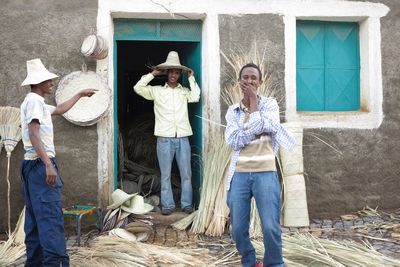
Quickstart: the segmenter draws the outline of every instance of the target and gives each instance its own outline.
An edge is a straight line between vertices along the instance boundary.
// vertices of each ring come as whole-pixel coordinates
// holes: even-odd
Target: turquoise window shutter
[[[324,86],[325,82],[324,71],[324,37],[323,24],[318,22],[312,23],[308,23],[298,22],[297,27],[297,51],[296,55],[297,69],[297,109],[300,110],[316,111],[324,109]]]
[[[296,80],[297,86],[297,111],[344,111],[359,110],[360,106],[360,88],[359,83],[360,77],[358,23],[334,22],[304,21],[297,21],[297,41],[296,45],[297,55],[297,76]]]

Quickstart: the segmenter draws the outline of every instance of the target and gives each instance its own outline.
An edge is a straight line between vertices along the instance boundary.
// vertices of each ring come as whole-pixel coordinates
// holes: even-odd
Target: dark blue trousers
[[[62,183],[57,164],[53,157],[52,161],[57,171],[58,175],[55,186],[48,185],[46,181],[46,171],[45,166],[41,159],[31,160],[23,160],[21,164],[21,170],[22,186],[26,208],[24,229],[27,258],[25,265],[27,267],[36,267],[43,266],[48,267],[52,266],[63,267],[69,266],[69,258],[66,250],[66,246],[64,230],[64,222],[61,201],[61,193]]]

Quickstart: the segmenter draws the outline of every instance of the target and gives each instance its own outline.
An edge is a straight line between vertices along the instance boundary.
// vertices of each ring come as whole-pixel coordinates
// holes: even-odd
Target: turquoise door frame
[[[114,190],[118,185],[118,160],[118,111],[117,107],[118,103],[118,81],[117,77],[118,70],[117,55],[118,41],[140,41],[181,42],[188,43],[184,50],[184,57],[181,56],[182,64],[189,66],[194,70],[196,80],[201,89],[201,21],[180,20],[151,20],[129,19],[114,19],[114,44],[113,52],[114,80],[114,171]],[[202,128],[201,119],[194,115],[202,116],[201,100],[196,104],[189,104],[189,109],[190,119],[193,131],[193,136],[191,137],[192,153],[197,156],[192,157],[192,161],[194,197],[195,204],[198,204],[200,195],[199,191],[202,181],[201,162],[202,142]],[[182,82],[184,86],[187,86],[187,76],[183,75]]]

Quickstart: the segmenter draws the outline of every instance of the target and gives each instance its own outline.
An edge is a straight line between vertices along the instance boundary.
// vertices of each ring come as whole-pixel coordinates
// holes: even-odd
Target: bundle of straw
[[[261,222],[258,211],[256,205],[255,199],[253,198],[252,197],[251,204],[250,219],[249,234],[250,238],[254,238],[254,239],[262,237],[262,231]]]
[[[223,175],[218,188],[215,202],[214,207],[214,214],[205,234],[211,236],[222,236],[225,230],[229,217],[230,212],[228,207],[226,203],[227,203],[227,194],[226,185],[227,175],[229,164],[230,153],[228,146],[223,146],[224,151],[221,152],[226,154],[226,160],[222,161],[225,165],[225,171]]]
[[[72,266],[92,267],[105,266],[117,266],[119,267],[138,266],[213,266],[208,257],[208,250],[204,249],[180,249],[168,247],[163,247],[139,242],[131,241],[109,236],[101,236],[93,240],[89,247],[79,247],[71,254],[70,260]]]
[[[365,223],[361,225],[355,225],[350,228],[357,230],[355,231],[365,234],[372,230],[389,230],[393,231],[392,236],[395,236],[400,233],[400,215],[393,213],[389,213],[382,211],[378,211],[378,207],[374,209],[367,206],[357,213],[363,218],[372,217],[369,223]],[[365,235],[361,235],[366,238],[377,239]]]
[[[126,153],[129,160],[140,163],[145,162],[147,166],[150,166],[156,168],[158,167],[158,164],[156,152],[156,138],[153,133],[154,129],[154,120],[152,117],[144,116],[139,119],[145,120],[136,123],[129,129],[126,140]]]
[[[24,227],[25,219],[25,207],[24,207],[20,215],[15,228],[12,235],[14,236],[14,244],[17,245],[24,245],[25,237]]]
[[[198,214],[198,210],[197,210],[192,213],[186,216],[178,221],[171,224],[171,225],[174,229],[181,230],[186,230],[192,223],[194,219],[197,215]]]
[[[226,194],[217,194],[221,190],[225,190],[223,181],[225,170],[230,162],[229,149],[224,140],[223,134],[218,131],[212,131],[216,133],[219,133],[209,139],[206,152],[207,156],[204,161],[204,166],[203,181],[199,206],[197,215],[194,219],[191,230],[195,233],[205,233],[213,219],[218,220],[213,223],[213,228],[218,227],[223,229],[224,226],[221,226],[226,219],[224,217],[223,205],[226,201]],[[215,232],[211,228],[209,232]]]
[[[8,225],[8,234],[11,235],[11,221],[10,223],[11,216],[10,211],[11,213],[10,202],[10,183],[9,179],[10,163],[11,152],[13,151],[17,144],[21,140],[20,117],[20,111],[18,108],[10,107],[4,107],[0,109],[0,135],[6,151],[8,160],[7,167],[7,189]]]
[[[9,266],[17,261],[22,257],[25,255],[25,245],[16,245],[12,242],[14,242],[14,238],[10,236],[7,241],[0,241],[0,266]]]
[[[288,235],[282,235],[284,261],[291,266],[362,266],[366,267],[385,266],[400,266],[400,261],[386,256],[378,252],[368,243],[361,244],[353,241],[347,240],[336,241],[327,239],[318,238],[309,234],[296,234],[292,236]],[[253,244],[256,250],[257,255],[262,258],[264,253],[264,247],[262,242],[253,239]]]
[[[274,76],[271,71],[265,71],[266,58],[265,57],[267,50],[265,48],[261,55],[257,48],[257,43],[255,40],[254,44],[254,48],[248,53],[248,48],[240,49],[233,51],[228,55],[221,51],[220,52],[223,57],[230,67],[225,73],[230,81],[227,86],[225,86],[221,94],[222,99],[228,106],[239,102],[242,98],[242,92],[237,81],[238,81],[240,69],[248,63],[253,63],[259,66],[261,70],[263,83],[261,85],[258,89],[258,95],[268,97],[276,97],[278,102],[283,98],[278,89],[278,82],[274,78]]]

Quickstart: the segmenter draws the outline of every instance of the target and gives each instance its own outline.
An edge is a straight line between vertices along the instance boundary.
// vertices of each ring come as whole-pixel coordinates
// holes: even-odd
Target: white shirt
[[[45,151],[49,157],[55,157],[55,149],[53,139],[53,125],[51,115],[54,111],[56,107],[49,105],[45,104],[43,97],[35,93],[30,92],[32,93],[28,93],[20,107],[21,111],[21,127],[22,139],[24,146],[25,151],[24,159],[29,160],[33,160],[39,157],[36,152],[30,140],[29,135],[28,125],[32,120],[37,119],[40,124],[40,129],[39,131],[41,140],[44,146]]]

